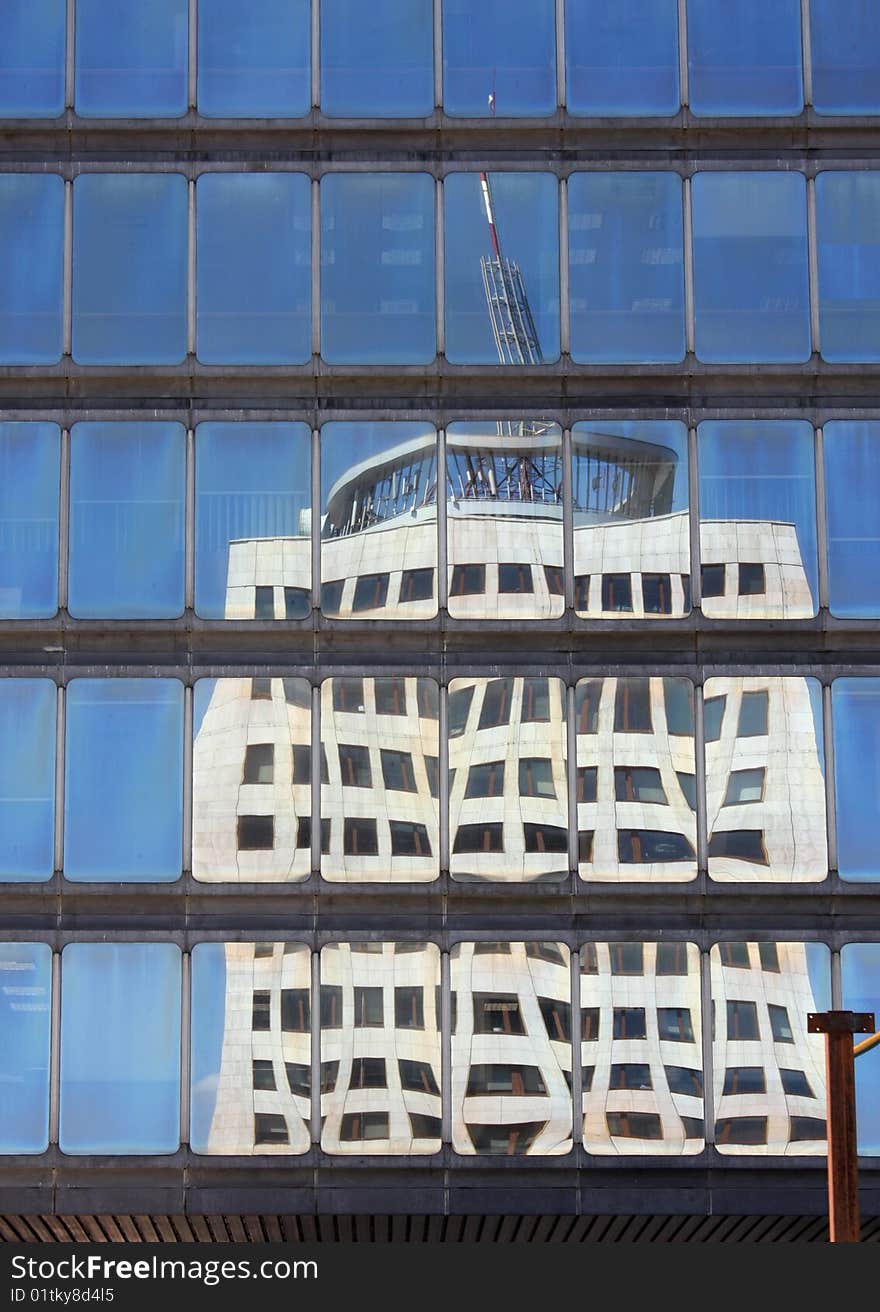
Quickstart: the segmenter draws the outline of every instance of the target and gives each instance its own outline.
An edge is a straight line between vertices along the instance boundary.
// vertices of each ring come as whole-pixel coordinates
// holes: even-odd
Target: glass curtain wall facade
[[[880,22],[868,0],[498,0],[153,0],[6,0],[0,18],[0,1070],[10,1104],[0,1132],[0,1212],[73,1213],[84,1181],[97,1213],[302,1213],[715,1214],[823,1213],[826,1110],[824,1051],[805,1016],[830,1007],[880,1011],[880,865],[873,849],[880,795],[880,412],[873,389],[880,339]],[[859,1061],[861,1172],[877,1184],[880,1057]]]

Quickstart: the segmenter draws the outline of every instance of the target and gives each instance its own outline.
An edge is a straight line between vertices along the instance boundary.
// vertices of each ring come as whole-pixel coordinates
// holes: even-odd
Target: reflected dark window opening
[[[762,942],[758,944],[759,958],[762,970],[768,972],[779,973],[780,969],[777,947],[775,943],[769,942]]]
[[[307,709],[311,708],[311,687],[306,679],[295,678],[283,678],[282,681],[285,699],[288,704]]]
[[[344,836],[343,849],[345,855],[378,855],[377,827],[375,819],[359,818],[345,818],[344,823]]]
[[[360,1112],[344,1114],[341,1120],[339,1137],[342,1142],[377,1140],[387,1140],[389,1136],[389,1118],[387,1112],[375,1111]]]
[[[449,595],[455,597],[474,595],[481,595],[485,593],[485,565],[481,564],[453,565]]]
[[[481,1154],[502,1155],[511,1156],[526,1153],[544,1127],[545,1122],[533,1122],[513,1125],[470,1125],[466,1127],[476,1152]]]
[[[248,744],[245,751],[242,782],[246,784],[272,784],[274,780],[274,746],[271,742],[266,744]]]
[[[271,1060],[252,1060],[252,1083],[254,1090],[261,1090],[276,1091],[276,1086],[273,1064]]]
[[[652,720],[649,680],[643,676],[618,679],[615,706],[615,732],[652,733]]]
[[[777,1004],[768,1004],[768,1011],[772,1035],[775,1042],[780,1043],[794,1043],[794,1037],[791,1026],[788,1010],[785,1006]]]
[[[653,1088],[650,1069],[650,1065],[639,1063],[613,1063],[610,1070],[609,1090],[649,1090]]]
[[[731,772],[722,806],[728,806],[755,803],[764,800],[765,771],[762,767]]]
[[[632,830],[619,830],[618,835],[618,859],[623,864],[633,864],[653,862],[669,862],[695,860],[694,846],[684,834],[664,831]]]
[[[762,595],[766,592],[765,569],[763,563],[746,563],[740,562],[739,567],[738,592],[740,596],[753,595]]]
[[[547,1091],[539,1066],[511,1066],[487,1064],[471,1066],[468,1077],[466,1096],[496,1095],[501,1096],[545,1095]]]
[[[389,575],[384,573],[369,575],[364,575],[358,578],[355,587],[352,608],[353,613],[384,607],[386,603],[389,583]]]
[[[621,766],[614,769],[616,801],[633,801],[666,805],[667,799],[659,770],[652,767],[637,767]]]
[[[450,738],[460,736],[465,729],[474,693],[474,687],[470,686],[449,693],[448,702],[448,714],[449,734]]]
[[[591,1092],[595,1073],[595,1065],[582,1066],[582,1092],[587,1093]]]
[[[568,845],[568,839],[567,830],[560,827],[525,823],[524,828],[525,851],[531,853],[537,852],[562,854],[567,853]]]
[[[727,1034],[728,1040],[758,1040],[760,1036],[758,1025],[757,1008],[755,1002],[744,1000],[727,1000]]]
[[[439,1117],[409,1111],[409,1117],[413,1138],[418,1139],[439,1139],[441,1135],[441,1129],[442,1123]]]
[[[349,1083],[349,1088],[387,1088],[386,1065],[384,1058],[374,1057],[353,1058]]]
[[[804,1071],[795,1069],[780,1068],[780,1074],[784,1093],[793,1096],[798,1096],[810,1098],[816,1098],[814,1092]]]
[[[460,825],[456,833],[453,849],[453,854],[463,854],[485,852],[503,852],[503,825],[499,823],[481,824],[483,823]]]
[[[413,792],[417,791],[414,774],[412,756],[407,752],[401,752],[385,749],[380,749],[380,755],[384,785],[387,790]]]
[[[270,991],[258,990],[253,993],[252,1004],[252,1030],[257,1031],[267,1031],[271,1029],[271,1014]]]
[[[729,858],[766,866],[769,862],[764,842],[763,830],[739,830],[713,833],[709,839],[708,854],[710,858]]]
[[[305,588],[289,586],[284,586],[285,619],[301,619],[307,617],[311,609],[309,592]]]
[[[549,565],[545,564],[543,567],[546,585],[549,594],[554,595],[564,595],[564,579],[562,567],[555,565]]]
[[[513,680],[509,678],[489,680],[485,688],[478,726],[480,730],[504,725],[509,722],[510,716],[513,685]]]
[[[423,1092],[436,1095],[441,1093],[432,1068],[428,1063],[422,1061],[399,1059],[398,1064],[401,1085],[404,1090]]]
[[[383,1008],[383,989],[379,987],[368,987],[354,986],[354,1026],[359,1027],[381,1027],[384,1021]]]
[[[643,1039],[647,1037],[645,1008],[641,1007],[615,1007],[613,1011],[613,1038],[618,1039]]]
[[[432,600],[434,591],[434,568],[423,568],[402,571],[398,602],[403,603],[414,602],[424,600]]]
[[[237,846],[239,851],[256,850],[272,850],[274,846],[274,816],[250,815],[242,815],[237,818]]]
[[[602,690],[602,680],[588,680],[578,684],[576,690],[575,709],[578,734],[598,734],[598,725],[599,707]]]
[[[309,1033],[310,1025],[310,995],[308,989],[282,989],[281,994],[281,1028],[283,1032]]]
[[[598,973],[598,957],[595,943],[588,943],[583,946],[581,953],[581,974],[592,974],[594,975]]]
[[[667,1008],[659,1007],[657,1011],[658,1030],[660,1039],[681,1042],[694,1043],[694,1034],[690,1011],[686,1008]]]
[[[693,737],[695,732],[693,690],[693,685],[688,681],[677,677],[664,676],[663,681],[664,701],[668,733],[672,736]]]
[[[790,1123],[789,1139],[793,1142],[823,1140],[827,1139],[827,1125],[825,1121],[819,1118],[791,1116]]]
[[[433,680],[423,679],[416,680],[418,714],[422,718],[435,720],[439,718],[439,692],[437,684]]]
[[[538,997],[537,999],[548,1037],[552,1040],[568,1042],[571,1034],[571,1009],[569,1003],[551,998]]]
[[[688,974],[688,957],[687,944],[682,942],[659,942],[656,949],[655,973],[659,976],[684,976]]]
[[[670,576],[666,574],[642,574],[643,607],[647,614],[670,614],[672,610]]]
[[[439,794],[439,760],[437,756],[424,755],[424,761],[430,796],[433,798],[437,798]],[[452,787],[454,772],[450,772],[450,792]]]
[[[342,1024],[342,986],[321,984],[320,989],[320,1022],[321,1028],[340,1028]]]
[[[602,611],[623,612],[629,612],[633,610],[631,576],[627,574],[602,574]]]
[[[578,862],[584,864],[589,864],[592,860],[592,854],[594,835],[594,831],[580,830],[578,833]]]
[[[545,678],[526,677],[523,682],[523,689],[521,718],[523,722],[550,722],[550,681]]]
[[[335,1089],[338,1076],[339,1066],[339,1060],[321,1062],[321,1069],[320,1071],[321,1081],[320,1093],[332,1093]]]
[[[703,563],[701,567],[701,594],[704,599],[724,596],[726,583],[726,566],[722,564],[713,564]]]
[[[597,798],[597,767],[578,767],[576,779],[576,800],[580,803],[596,802]]]
[[[310,1097],[311,1089],[311,1070],[309,1066],[302,1063],[285,1062],[285,1070],[289,1091],[295,1095],[306,1098]]]
[[[726,704],[726,695],[708,698],[704,704],[704,734],[706,743],[720,740]]]
[[[504,772],[504,761],[496,761],[470,767],[464,798],[500,796],[503,792]]]
[[[332,682],[332,689],[333,709],[338,711],[362,713],[365,711],[364,680],[360,678],[334,678]]]
[[[767,1144],[767,1119],[763,1117],[741,1117],[739,1118],[721,1118],[716,1121],[716,1143],[727,1145],[756,1145]]]
[[[765,689],[760,691],[743,692],[741,700],[737,731],[737,737],[762,736],[768,733],[768,714],[769,694]]]
[[[703,1072],[697,1069],[668,1065],[664,1067],[669,1088],[671,1093],[687,1096],[703,1097]]]
[[[498,563],[498,593],[514,594],[534,593],[534,588],[531,566],[527,564],[513,563]]]
[[[255,604],[254,619],[259,620],[271,620],[275,619],[274,604],[274,588],[270,586],[255,586]]]
[[[643,945],[639,943],[610,943],[609,948],[609,956],[612,975],[635,976],[641,976],[644,972],[644,960]]]
[[[691,811],[696,813],[696,776],[692,773],[677,771],[676,776],[678,781],[683,795]]]
[[[663,1136],[661,1118],[655,1113],[624,1111],[620,1112],[606,1112],[606,1118],[609,1134],[615,1137],[649,1140],[661,1140]]]
[[[755,1094],[762,1094],[766,1092],[766,1081],[763,1067],[734,1067],[726,1069],[723,1088],[723,1095],[733,1096]]]
[[[271,690],[271,679],[263,677],[254,677],[251,681],[251,700],[271,700],[272,695]]]
[[[474,993],[473,998],[473,1012],[474,1022],[473,1029],[475,1034],[512,1034],[521,1035],[526,1033],[518,998],[514,995]]]
[[[398,1028],[413,1029],[424,1029],[424,992],[421,986],[402,986],[394,988],[395,1024]]]
[[[338,749],[340,772],[343,786],[366,788],[372,788],[372,776],[369,749],[363,746],[339,744]]]
[[[343,591],[345,584],[345,580],[341,579],[322,583],[321,590],[321,609],[328,615],[338,614],[341,608]]]
[[[406,714],[406,700],[405,681],[401,678],[376,678],[374,682],[376,713],[382,715],[402,716]]]
[[[556,798],[556,791],[553,779],[553,762],[548,758],[521,758],[519,764],[519,796],[552,798]]]
[[[289,1138],[287,1125],[283,1115],[272,1113],[254,1113],[254,1141],[256,1145],[271,1144],[289,1144]]]
[[[744,942],[724,942],[719,944],[719,959],[724,966],[745,969],[750,969],[750,963],[748,945]]]
[[[422,824],[390,820],[391,856],[431,857],[432,853],[426,826]]]
[[[600,1032],[600,1008],[586,1008],[582,1009],[582,1018],[581,1033],[582,1041],[587,1042],[598,1041]]]
[[[589,608],[590,586],[590,576],[586,574],[576,575],[574,581],[574,605],[576,611],[583,612],[587,612]]]
[[[297,825],[296,848],[311,848],[311,816],[302,816],[298,818]],[[331,822],[330,818],[321,818],[321,854],[326,855],[330,853]]]

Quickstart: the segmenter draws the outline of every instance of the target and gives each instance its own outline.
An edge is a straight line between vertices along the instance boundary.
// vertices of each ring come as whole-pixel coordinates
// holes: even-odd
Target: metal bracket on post
[[[874,1014],[845,1011],[829,1011],[822,1013],[809,1013],[807,1017],[807,1033],[823,1033],[826,1037],[826,1067],[827,1089],[829,1242],[860,1242],[860,1228],[857,1165],[857,1148],[853,1034],[874,1032]]]

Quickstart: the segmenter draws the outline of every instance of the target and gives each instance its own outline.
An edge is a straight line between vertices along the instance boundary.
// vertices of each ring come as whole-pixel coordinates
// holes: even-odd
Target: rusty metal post
[[[873,1014],[842,1011],[807,1014],[808,1033],[824,1033],[826,1038],[827,1112],[828,1137],[827,1146],[829,1227],[830,1242],[859,1242],[860,1233],[857,1163],[857,1149],[853,1033],[872,1033],[874,1026]]]

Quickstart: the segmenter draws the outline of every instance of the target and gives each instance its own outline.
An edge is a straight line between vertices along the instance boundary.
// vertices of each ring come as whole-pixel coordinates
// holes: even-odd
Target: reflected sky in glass
[[[183,733],[183,686],[179,680],[138,678],[97,679],[75,678],[68,684],[66,708],[65,819],[65,877],[78,882],[170,882],[181,874]]]
[[[59,115],[64,110],[66,26],[66,0],[5,0],[0,9],[0,117],[47,117]]]
[[[875,1024],[880,1025],[880,943],[865,944],[846,944],[841,951],[843,1008],[859,1012],[867,1011],[875,1014]],[[877,1048],[855,1059],[856,1093],[856,1109],[859,1152],[868,1155],[880,1155],[880,1065]],[[869,1036],[858,1035],[856,1043]]]
[[[180,1107],[181,954],[178,946],[167,943],[69,943],[62,952],[60,1112],[59,1145],[63,1153],[80,1155],[90,1153],[161,1154],[175,1152],[179,1145]]]
[[[321,109],[328,116],[421,117],[431,114],[434,105],[433,84],[433,0],[373,0],[368,6],[361,0],[320,0],[321,88]]]
[[[830,606],[831,614],[848,618],[880,616],[880,528],[876,509],[880,501],[880,424],[876,421],[831,421],[824,426],[824,441]]]
[[[819,114],[847,114],[874,113],[880,110],[880,9],[874,0],[810,0],[810,17],[813,106]]]
[[[0,364],[54,363],[60,359],[62,346],[62,288],[64,184],[60,176],[32,174],[0,174]]]
[[[194,946],[191,956],[192,971],[191,978],[192,1001],[191,1036],[190,1144],[194,1152],[201,1152],[207,1144],[216,1105],[226,1013],[226,983],[225,945],[221,943],[200,943]]]
[[[556,45],[554,0],[484,0],[477,6],[470,0],[443,0],[444,109],[450,115],[486,117],[494,112],[495,116],[549,115],[556,109]]]
[[[565,31],[567,106],[571,114],[597,116],[672,115],[678,111],[680,99],[679,74],[677,0],[603,0],[566,0]]]
[[[184,426],[173,423],[76,423],[71,430],[69,610],[78,618],[147,618],[176,617],[183,613],[185,438]]]
[[[351,617],[356,605],[366,618],[426,618],[437,613],[437,533],[436,529],[437,469],[436,431],[431,424],[393,421],[370,423],[329,422],[321,427],[321,479],[322,511],[321,580],[335,586],[321,592],[324,615]],[[360,577],[388,577],[385,589],[380,583],[371,596],[365,583],[354,600]]]
[[[551,362],[559,357],[559,277],[558,182],[551,174],[519,173],[493,173],[488,176],[502,257],[520,268],[544,362]],[[453,363],[499,363],[499,354],[494,340],[480,260],[495,260],[479,173],[452,173],[444,179],[446,356]]]
[[[48,1147],[49,1119],[50,1018],[52,954],[46,943],[0,943],[0,1085],[3,1091],[3,1114],[0,1118],[0,1153],[41,1153]]]
[[[690,105],[695,115],[738,116],[799,113],[803,105],[800,0],[734,0],[687,0],[687,21]]]
[[[830,361],[872,362],[880,359],[880,172],[826,172],[819,173],[816,179],[816,206],[820,332],[821,355]]]
[[[257,581],[269,585],[282,580],[257,575],[256,547],[242,562],[240,582],[230,578],[230,545],[243,539],[300,538],[308,542],[310,494],[310,430],[305,423],[220,422],[199,424],[196,435],[196,516],[195,605],[198,615],[213,619],[254,617],[254,589]],[[239,586],[249,592],[239,600],[227,599],[227,587]],[[308,573],[286,578],[287,583],[309,587]]]
[[[692,178],[696,352],[698,359],[714,363],[761,361],[800,362],[810,359],[810,332],[805,179],[799,172],[753,173],[698,173]]]
[[[0,423],[0,619],[43,618],[54,615],[57,609],[58,565],[58,523],[60,484],[60,429],[55,423]]]
[[[78,176],[74,184],[73,263],[73,359],[82,364],[157,364],[182,362],[186,353],[188,183],[182,174],[95,174]]]
[[[286,364],[307,362],[311,354],[310,180],[305,174],[254,173],[201,175],[197,184],[197,357],[204,363]]]
[[[77,0],[75,47],[75,106],[80,116],[177,117],[187,112],[188,0],[100,0]]]
[[[44,679],[0,678],[0,787],[0,882],[44,881],[51,877],[54,867],[56,687],[52,681]]]
[[[880,792],[880,678],[849,677],[834,680],[832,687],[832,713],[834,733],[835,789],[837,820],[838,867],[842,879],[850,881],[880,881],[880,863],[878,859],[876,835]]]
[[[249,0],[246,6],[239,0],[198,0],[198,107],[201,114],[210,117],[296,117],[309,113],[311,97],[310,0]]]
[[[574,173],[568,180],[571,349],[574,360],[589,362],[661,362],[682,360],[685,354],[682,183],[677,173]]]
[[[768,617],[781,614],[791,617],[815,614],[818,595],[814,456],[814,433],[808,421],[705,421],[698,426],[702,563],[725,563],[731,576],[736,562],[764,565],[765,589],[748,613],[753,617],[759,613]],[[759,521],[760,530],[744,530],[741,524],[733,536],[717,529],[710,521]],[[729,613],[724,603],[733,598],[703,598],[705,614]]]
[[[436,352],[434,251],[434,180],[425,174],[330,174],[321,179],[321,354],[329,363],[429,363]]]

